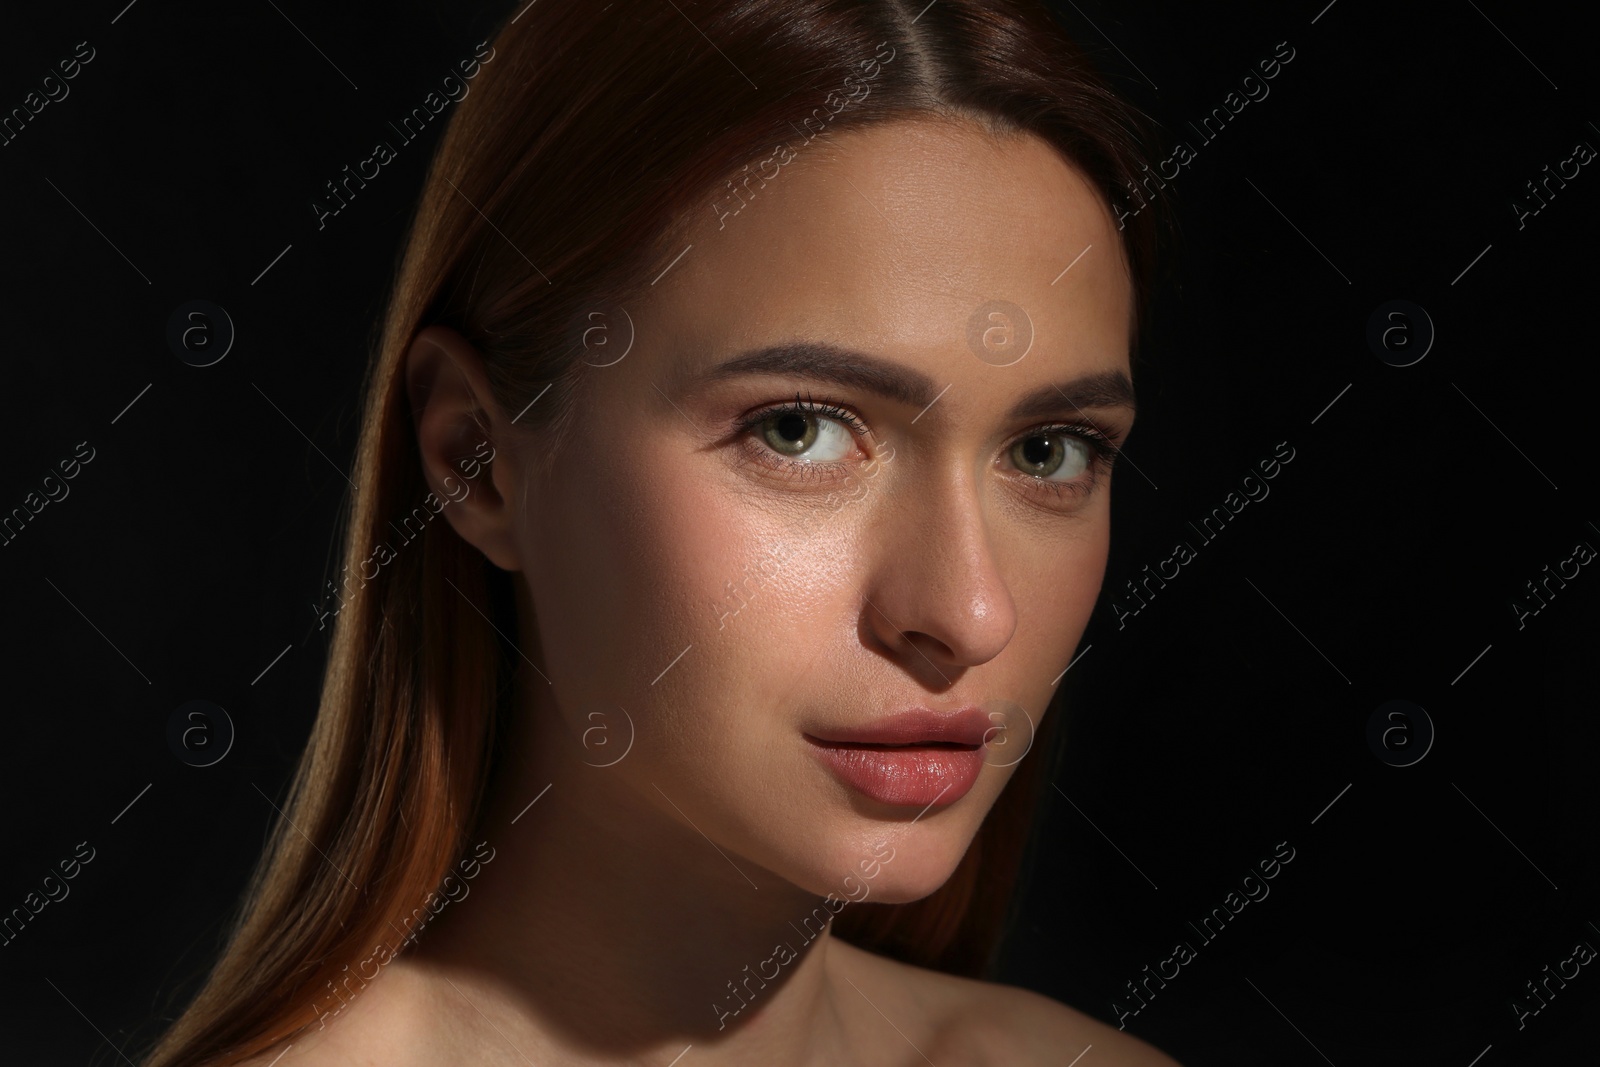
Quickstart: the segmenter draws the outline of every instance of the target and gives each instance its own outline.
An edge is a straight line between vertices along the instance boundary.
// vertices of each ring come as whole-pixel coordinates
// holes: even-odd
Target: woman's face
[[[581,382],[574,429],[546,475],[530,476],[514,514],[516,550],[538,637],[527,653],[551,682],[537,687],[544,740],[595,766],[628,755],[591,775],[596,796],[692,825],[759,882],[753,863],[813,893],[896,902],[926,896],[949,876],[1026,748],[1097,599],[1109,546],[1109,473],[1086,434],[1125,438],[1134,410],[1114,386],[1127,380],[1131,291],[1115,222],[1080,174],[1037,138],[998,140],[971,126],[917,120],[816,140],[742,187],[744,205],[724,191],[709,197],[685,251],[628,312],[632,345],[616,363],[621,317]]]

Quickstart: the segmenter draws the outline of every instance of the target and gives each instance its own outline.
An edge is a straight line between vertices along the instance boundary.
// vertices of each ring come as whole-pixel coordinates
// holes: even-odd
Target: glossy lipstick
[[[866,725],[822,728],[804,735],[820,759],[841,781],[871,799],[887,805],[923,807],[952,804],[969,791],[981,773],[986,754],[984,742],[996,725],[978,708],[968,708],[952,713],[941,714],[919,707]]]

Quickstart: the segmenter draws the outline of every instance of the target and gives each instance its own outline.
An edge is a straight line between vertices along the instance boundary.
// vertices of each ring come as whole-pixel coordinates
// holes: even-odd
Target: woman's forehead
[[[940,122],[899,122],[850,131],[810,157],[735,185],[745,204],[735,216],[707,214],[638,309],[642,328],[684,342],[673,346],[704,359],[798,338],[855,346],[936,365],[935,352],[967,353],[974,335],[993,337],[984,308],[1009,308],[995,328],[1023,330],[1042,352],[1116,363],[1126,350],[1131,292],[1119,235],[1109,211],[1086,180],[1043,141],[1029,136],[993,137],[974,127]],[[1009,361],[980,351],[978,359],[994,366]]]

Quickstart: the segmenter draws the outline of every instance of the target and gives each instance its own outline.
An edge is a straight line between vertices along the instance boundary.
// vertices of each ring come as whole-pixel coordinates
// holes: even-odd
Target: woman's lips
[[[926,807],[936,803],[953,804],[968,792],[976,781],[983,767],[986,749],[980,745],[974,747],[943,744],[928,744],[897,746],[825,741],[807,735],[807,739],[819,757],[840,780],[872,799],[888,805]]]
[[[966,708],[953,713],[941,714],[918,707],[863,726],[832,727],[806,733],[806,739],[824,763],[840,780],[872,799],[888,805],[928,807],[936,803],[952,804],[966,794],[977,780],[985,761],[985,743],[996,724],[979,708]]]

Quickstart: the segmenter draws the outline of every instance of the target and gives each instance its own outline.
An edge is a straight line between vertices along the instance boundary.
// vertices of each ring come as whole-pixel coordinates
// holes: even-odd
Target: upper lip
[[[812,739],[826,743],[881,745],[953,744],[977,747],[984,744],[988,733],[995,725],[979,707],[967,707],[945,712],[937,712],[921,706],[880,718],[868,724],[829,727],[808,732]]]

